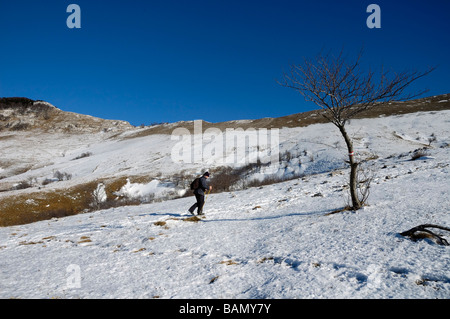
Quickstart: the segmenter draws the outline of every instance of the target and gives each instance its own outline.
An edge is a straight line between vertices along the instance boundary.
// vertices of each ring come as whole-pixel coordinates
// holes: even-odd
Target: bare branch
[[[400,233],[401,236],[409,237],[414,240],[422,238],[427,238],[427,237],[435,239],[438,244],[448,246],[449,244],[447,240],[440,235],[435,234],[426,228],[435,228],[447,231],[450,231],[450,228],[432,224],[424,224],[413,228],[407,231]]]
[[[382,68],[377,76],[374,71],[363,72],[361,68],[362,50],[354,60],[347,59],[341,51],[336,57],[328,53],[319,55],[312,59],[304,59],[303,64],[291,64],[289,74],[284,73],[280,85],[296,90],[308,101],[312,102],[327,112],[326,118],[336,125],[343,125],[347,120],[364,111],[375,106],[379,103],[408,100],[421,95],[427,91],[405,94],[406,89],[415,81],[431,73],[436,68],[430,68],[425,71],[405,71],[398,73],[389,72]]]

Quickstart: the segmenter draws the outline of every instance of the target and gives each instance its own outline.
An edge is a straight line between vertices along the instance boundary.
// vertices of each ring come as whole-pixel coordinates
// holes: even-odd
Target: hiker
[[[209,172],[205,172],[202,176],[194,181],[193,184],[197,184],[192,187],[190,187],[194,189],[194,194],[196,198],[196,203],[190,207],[189,212],[193,215],[196,208],[197,208],[197,215],[203,215],[203,208],[205,201],[205,193],[203,193],[207,190],[211,190],[213,186],[208,186],[206,181],[209,177],[210,176]]]

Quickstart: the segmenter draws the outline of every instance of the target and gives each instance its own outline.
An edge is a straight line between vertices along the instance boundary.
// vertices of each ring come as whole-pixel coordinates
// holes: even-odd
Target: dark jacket
[[[194,194],[200,195],[204,195],[204,192],[209,188],[207,184],[206,178],[203,176],[202,176],[199,181],[199,186],[198,188],[194,190]]]

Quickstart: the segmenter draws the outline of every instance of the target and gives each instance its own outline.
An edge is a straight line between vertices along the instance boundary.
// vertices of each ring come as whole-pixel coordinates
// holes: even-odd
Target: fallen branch
[[[400,235],[405,237],[409,237],[413,240],[428,238],[435,239],[437,244],[442,245],[449,246],[449,244],[447,240],[439,235],[435,233],[426,228],[435,228],[443,230],[448,231],[450,232],[450,228],[445,227],[437,225],[429,224],[423,224],[401,233],[400,234]]]

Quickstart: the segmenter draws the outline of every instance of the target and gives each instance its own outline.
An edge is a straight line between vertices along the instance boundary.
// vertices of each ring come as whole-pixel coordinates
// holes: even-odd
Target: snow
[[[106,201],[107,200],[107,196],[105,186],[103,183],[99,183],[94,191],[94,195],[98,202],[98,203],[102,203]]]
[[[174,185],[169,183],[162,183],[157,180],[153,180],[148,183],[131,183],[129,179],[127,179],[127,183],[117,192],[117,195],[124,196],[130,198],[134,198],[141,199],[150,196],[157,198],[164,198],[171,193],[177,192]],[[181,196],[185,194],[185,190],[180,190],[178,195]]]
[[[194,196],[135,206],[120,207],[25,225],[0,228],[0,298],[303,298],[307,299],[340,298],[405,298],[448,299],[450,295],[450,260],[449,247],[438,245],[430,240],[411,241],[398,233],[426,223],[450,227],[449,209],[450,205],[449,161],[450,151],[449,110],[370,119],[352,120],[348,128],[355,143],[355,151],[359,159],[371,157],[367,164],[375,173],[368,206],[356,212],[329,213],[346,205],[348,170],[343,162],[347,154],[338,131],[331,124],[319,124],[306,127],[280,130],[280,152],[288,151],[299,156],[279,162],[278,174],[303,173],[301,177],[280,183],[230,192],[210,194],[205,205],[206,218],[196,222],[190,221],[187,210],[195,201]],[[204,165],[172,163],[170,159],[172,143],[170,136],[153,135],[132,139],[114,140],[92,136],[74,143],[69,149],[62,139],[57,145],[46,140],[39,156],[50,165],[38,167],[7,181],[29,177],[45,178],[55,169],[73,174],[73,180],[49,184],[48,187],[60,187],[95,177],[155,173],[160,172],[168,178],[181,170],[203,171]],[[165,192],[176,190],[173,185],[160,179],[154,179],[147,183],[127,183],[119,192],[141,198],[151,194],[162,199]],[[427,150],[428,157],[411,161],[411,152],[423,146],[424,138],[434,133],[438,140]],[[74,157],[88,151],[94,155],[74,161]],[[5,139],[2,144],[12,149],[11,141]],[[21,154],[31,157],[30,150],[22,149]],[[253,178],[263,178],[257,171]]]
[[[45,105],[52,108],[56,108],[55,106],[48,102],[44,101],[35,101],[34,100],[33,105]]]

